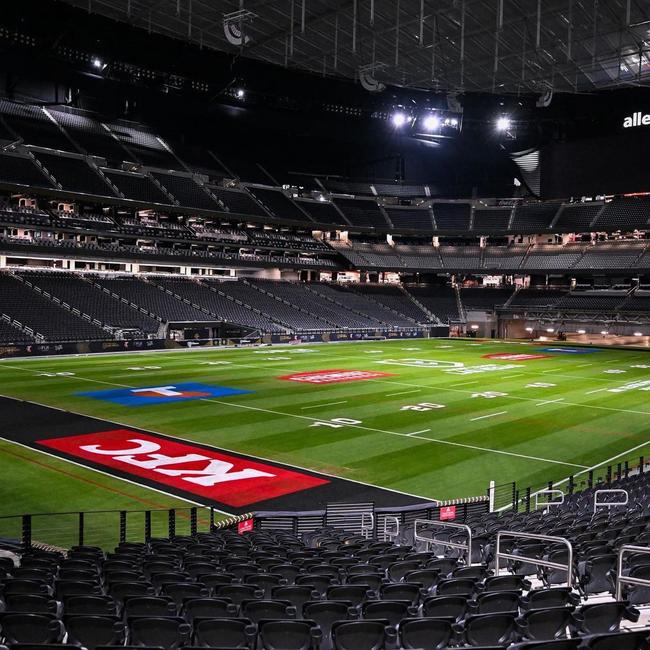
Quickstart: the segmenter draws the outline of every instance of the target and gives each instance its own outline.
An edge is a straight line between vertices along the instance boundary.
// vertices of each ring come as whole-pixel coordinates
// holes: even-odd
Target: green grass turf
[[[537,487],[581,472],[636,447],[617,461],[650,454],[648,393],[638,389],[613,394],[610,389],[650,377],[650,362],[650,354],[639,350],[610,350],[525,361],[488,360],[482,355],[502,352],[539,353],[539,347],[513,342],[449,340],[418,340],[244,349],[204,349],[188,351],[0,361],[0,393],[230,449],[426,497],[442,499],[485,494],[489,481]],[[4,442],[0,448],[0,468],[4,483],[0,515],[59,510],[142,508],[142,499],[166,508],[183,502]],[[240,388],[255,392],[220,399],[130,408],[79,396],[80,392],[122,386],[136,387],[165,385],[190,381]],[[381,379],[324,385],[315,385],[279,380],[280,375],[324,369],[377,370],[394,374]],[[453,375],[441,368],[382,364],[378,361],[409,359],[460,363],[467,367],[494,364],[499,370],[469,375]],[[334,428],[311,425],[334,418],[350,418],[361,423]],[[433,402],[444,407],[421,412],[403,407]],[[474,395],[487,390],[506,394],[491,398]],[[43,376],[43,373],[72,372],[73,376]],[[133,370],[128,369],[156,365],[159,369]],[[553,386],[529,387],[540,382]],[[209,365],[210,360],[229,363]],[[94,485],[80,480],[91,477]]]

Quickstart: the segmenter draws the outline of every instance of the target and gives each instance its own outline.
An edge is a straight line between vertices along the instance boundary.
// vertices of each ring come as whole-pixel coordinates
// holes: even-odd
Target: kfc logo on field
[[[278,377],[278,379],[305,383],[318,384],[328,384],[371,379],[392,376],[390,373],[386,373],[373,371],[345,370],[336,369],[334,370],[324,370],[309,372],[295,373]]]
[[[295,471],[176,441],[166,438],[125,429],[118,429],[89,434],[42,440],[37,444],[86,461],[181,490],[235,507],[241,507],[257,502],[325,484],[330,481]]]
[[[491,359],[496,359],[508,361],[524,361],[548,358],[552,358],[551,355],[543,354],[512,353],[495,353],[491,354],[482,355],[482,358]]]

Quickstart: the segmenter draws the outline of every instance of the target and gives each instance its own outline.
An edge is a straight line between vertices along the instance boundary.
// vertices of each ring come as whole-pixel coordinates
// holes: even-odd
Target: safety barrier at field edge
[[[196,536],[200,532],[230,529],[240,533],[254,529],[286,531],[298,535],[315,531],[327,525],[325,509],[309,511],[269,511],[251,512],[217,520],[215,509],[208,507],[140,510],[111,510],[26,514],[0,517],[0,537],[3,541],[2,546],[20,551],[26,551],[42,544],[64,549],[63,542],[55,537],[65,537],[67,548],[77,545],[109,546],[128,541],[148,541],[156,537]],[[464,521],[470,516],[488,513],[489,501],[487,497],[480,496],[439,502],[425,502],[408,506],[375,508],[374,512],[372,537],[379,538],[386,529],[386,520],[397,521],[399,530],[413,526],[416,520],[445,521]],[[361,522],[352,520],[345,528],[351,533],[361,533]]]
[[[597,468],[590,468],[577,473],[559,481],[549,481],[542,489],[535,489],[531,487],[521,488],[516,483],[508,483],[501,486],[496,486],[497,494],[502,487],[504,505],[494,508],[498,511],[514,510],[516,512],[530,512],[536,509],[538,504],[544,507],[555,504],[552,500],[538,503],[538,495],[551,493],[560,487],[564,495],[569,496],[586,489],[599,488],[604,488],[622,479],[626,479],[635,474],[642,474],[650,470],[650,459],[644,456],[638,456],[633,459],[623,460],[615,464],[602,465]]]
[[[0,358],[105,353],[112,353],[172,349],[267,344],[290,344],[339,342],[373,340],[397,340],[436,337],[443,338],[448,336],[450,328],[433,326],[424,328],[363,329],[339,328],[335,330],[318,330],[285,334],[264,334],[243,338],[204,339],[181,341],[166,339],[136,339],[93,341],[75,341],[51,343],[20,343],[0,345]]]
[[[469,516],[486,514],[489,509],[489,498],[485,495],[451,500],[421,503],[407,506],[374,508],[373,537],[379,538],[385,529],[386,518],[392,522],[398,520],[400,530],[414,526],[416,520],[451,521],[465,521]],[[326,509],[296,512],[288,511],[262,511],[253,513],[254,525],[256,529],[267,530],[281,530],[299,535],[305,533],[313,532],[326,525]],[[351,520],[346,529],[349,533],[362,534],[363,523],[360,517],[358,521]]]

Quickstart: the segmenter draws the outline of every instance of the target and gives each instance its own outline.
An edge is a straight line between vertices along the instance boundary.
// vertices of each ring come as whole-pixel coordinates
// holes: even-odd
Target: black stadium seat
[[[66,632],[62,622],[51,615],[26,613],[11,613],[3,615],[0,621],[0,629],[4,642],[10,645],[19,643],[34,644],[61,643]]]
[[[188,644],[191,634],[191,626],[181,618],[165,617],[137,617],[128,622],[128,643],[137,646],[157,646],[167,650],[176,650]]]
[[[67,637],[67,643],[91,650],[96,650],[97,646],[110,645],[119,645],[124,642],[126,635],[125,624],[114,617],[75,615],[67,615],[64,620]]]

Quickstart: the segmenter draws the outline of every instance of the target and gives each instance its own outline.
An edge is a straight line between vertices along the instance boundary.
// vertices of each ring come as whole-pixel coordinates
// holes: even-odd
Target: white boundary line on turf
[[[404,391],[396,393],[386,394],[385,397],[398,396],[408,394],[421,392],[423,390],[421,389],[416,389],[412,390]]]
[[[554,464],[584,468],[586,466],[573,463],[538,457],[502,450],[498,450],[445,440],[416,436],[412,433],[410,434],[378,429],[361,425],[348,424],[347,426],[358,429],[395,436],[416,438],[431,443],[440,444],[471,449],[484,452],[521,458]],[[200,401],[212,402],[236,408],[251,410],[289,417],[305,419],[316,422],[321,420],[317,418],[312,418],[295,414],[281,412],[263,408],[212,399],[204,399]]]
[[[207,504],[180,497],[171,493],[107,472],[91,466],[82,464],[76,461],[27,445],[5,437],[0,434],[0,439],[10,444],[53,458],[57,460],[77,466],[117,480],[125,482],[135,486],[141,489],[150,490],[177,500],[198,506],[207,508],[211,508],[215,511],[231,517],[233,513],[222,510]],[[55,407],[47,407],[60,411],[68,413],[68,411]],[[140,501],[135,497],[130,497],[126,496],[134,501]],[[46,406],[33,402],[28,402],[40,406]],[[15,400],[18,401],[28,401],[26,400]]]
[[[135,428],[145,432],[156,434],[172,440],[178,440],[192,444],[206,447],[219,452],[231,453],[244,458],[248,458],[268,463],[272,463],[298,470],[331,478],[350,482],[416,498],[437,503],[441,500],[430,497],[410,493],[345,477],[338,476],[321,471],[307,468],[293,464],[262,457],[251,454],[213,445],[199,441],[170,434],[119,421],[67,410],[59,407],[52,406],[31,400],[27,400],[0,394],[0,397],[20,402],[24,402],[47,408],[51,408],[62,412],[89,418],[102,422],[106,422],[128,428]],[[318,419],[296,415],[295,417],[318,421]],[[145,485],[134,483],[136,485],[150,489]],[[66,379],[74,379],[74,377],[66,377]],[[196,400],[200,401],[215,401],[213,400]],[[58,456],[53,457],[66,460]],[[95,381],[90,378],[86,381]],[[225,514],[232,514],[221,511]],[[115,385],[124,386],[119,384]]]
[[[520,458],[552,464],[584,468],[584,465],[512,452],[488,448],[445,440],[422,437],[418,436],[417,439],[431,443],[464,448],[490,453]],[[196,401],[217,403],[234,408],[250,410],[299,419],[308,420],[314,422],[322,421],[322,418],[313,418],[303,415],[288,413],[220,400],[203,398]],[[401,437],[408,437],[415,438],[415,436],[397,432],[373,428],[360,425],[348,424],[352,428]],[[60,377],[64,379],[72,380],[79,379],[86,381],[97,382],[110,385],[109,382],[80,377],[77,375]],[[392,491],[419,498],[425,498],[416,495],[396,490]],[[16,368],[28,372],[39,372],[41,371],[24,368]],[[114,384],[120,387],[132,388],[134,387],[122,384]],[[224,451],[232,451],[232,453],[242,453],[238,452],[224,449]],[[316,471],[303,468],[298,468],[307,471]],[[390,383],[403,383],[401,382],[387,382]],[[381,381],[371,379],[370,381]],[[270,459],[259,459],[268,461]],[[132,425],[121,425],[124,426],[134,426]],[[423,386],[415,386],[421,388]]]
[[[383,378],[381,379],[368,379],[367,381],[407,386],[428,390],[439,390],[463,393],[472,392],[455,388],[459,386],[468,385],[479,383],[479,380],[446,385],[435,384],[431,385],[426,385]],[[565,405],[593,409],[645,415],[650,415],[650,412],[601,406],[581,403],[565,402]],[[573,379],[586,379],[607,382],[611,384],[628,384],[630,380],[589,377],[583,377],[568,375],[559,375]],[[129,388],[133,387],[128,385],[101,381],[75,375],[67,378],[77,377],[82,380]],[[229,365],[237,367],[259,369],[269,367],[263,364],[250,364],[233,362]],[[5,368],[31,372],[48,372],[46,371],[3,364]],[[507,395],[503,398],[527,401],[539,401],[539,398],[531,398],[514,395]],[[283,363],[273,367],[283,368],[282,372],[299,372],[297,368],[286,367]],[[520,373],[524,375],[538,376],[534,373]]]
[[[426,385],[390,380],[383,378],[381,379],[368,379],[367,381],[418,387],[428,390],[436,391],[434,390],[463,393],[467,394],[473,392],[452,387],[455,385],[446,386],[440,385]],[[644,415],[650,415],[650,412],[626,409],[619,409],[611,407],[600,406],[589,404],[566,402],[562,405],[579,407],[591,409],[603,410]],[[514,395],[505,395],[501,399],[513,399],[525,401],[539,401],[539,398],[532,398]],[[624,382],[618,381],[618,383],[627,383],[630,381]]]
[[[294,349],[306,346],[349,344],[391,343],[395,342],[418,341],[449,340],[435,337],[417,337],[411,338],[384,339],[380,341],[374,340],[320,341],[308,341],[297,343],[265,343],[243,347],[237,346],[196,346],[175,348],[128,350],[117,352],[113,351],[99,352],[75,353],[56,355],[56,354],[19,357],[0,357],[0,363],[6,361],[22,361],[55,359],[120,357],[128,355],[146,355],[150,354],[210,351],[215,352],[230,352],[242,350],[257,350],[266,348],[285,347]]]
[[[650,447],[650,440],[640,444],[587,468],[573,475],[574,478],[585,474],[595,469],[611,462],[623,456],[630,454],[636,450],[645,447]],[[566,483],[569,481],[570,477],[565,478],[553,483],[553,487],[557,487]],[[535,496],[541,492],[545,492],[548,488],[546,487],[531,493],[531,497]],[[496,510],[497,513],[508,509],[509,505]]]

